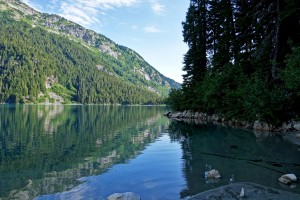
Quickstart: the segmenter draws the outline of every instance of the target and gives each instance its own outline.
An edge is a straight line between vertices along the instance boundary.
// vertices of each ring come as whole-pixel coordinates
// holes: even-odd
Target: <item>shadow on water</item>
[[[180,142],[183,150],[183,156],[184,164],[183,171],[187,184],[187,188],[181,191],[182,198],[220,186],[229,184],[231,177],[237,182],[252,182],[275,188],[282,189],[292,192],[300,193],[300,185],[297,183],[291,186],[286,186],[279,183],[278,178],[285,173],[293,173],[300,177],[300,147],[288,141],[283,140],[282,136],[265,132],[257,132],[207,124],[198,122],[188,123],[177,121],[172,121],[169,128],[170,136],[172,140]],[[220,180],[206,180],[204,174],[207,165],[218,170],[222,177]]]
[[[165,107],[117,106],[102,106],[92,105],[88,106],[72,105],[46,105],[41,106],[33,105],[0,105],[0,199],[32,199],[38,195],[62,192],[73,188],[80,183],[79,178],[103,173],[114,164],[123,163],[139,154],[147,145],[152,142],[167,128],[168,120],[161,115]]]

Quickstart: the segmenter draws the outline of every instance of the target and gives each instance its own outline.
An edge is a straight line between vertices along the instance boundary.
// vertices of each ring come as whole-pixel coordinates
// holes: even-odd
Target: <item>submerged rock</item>
[[[141,200],[141,197],[138,195],[134,193],[130,192],[125,192],[127,193],[115,193],[107,197],[107,200]]]

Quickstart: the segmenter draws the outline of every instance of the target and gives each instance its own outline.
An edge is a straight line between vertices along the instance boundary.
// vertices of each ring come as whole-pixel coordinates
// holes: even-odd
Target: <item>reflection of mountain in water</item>
[[[45,133],[51,134],[57,132],[57,127],[60,125],[61,121],[59,121],[55,120],[59,114],[61,114],[64,110],[65,106],[61,105],[52,105],[50,106],[42,106],[38,109],[37,114],[39,119],[43,119],[44,121],[44,129]],[[28,106],[23,108],[27,108],[28,110]]]
[[[163,107],[114,106],[14,106],[2,105],[0,108],[1,113],[0,140],[0,173],[1,177],[0,184],[0,197],[31,199],[38,195],[65,191],[79,184],[78,178],[102,173],[114,164],[123,162],[137,155],[149,143],[155,140],[162,131],[166,128],[168,120],[162,117]]]
[[[170,136],[181,143],[183,151],[183,157],[185,164],[183,170],[187,183],[187,188],[181,192],[181,197],[185,197],[191,195],[211,189],[220,186],[229,184],[230,178],[234,177],[235,181],[240,182],[252,182],[276,188],[287,190],[293,192],[300,193],[300,184],[292,186],[297,188],[288,188],[278,183],[278,178],[284,173],[294,173],[299,176],[300,174],[300,164],[299,147],[283,140],[281,136],[262,132],[253,134],[253,132],[224,127],[198,123],[189,124],[182,122],[172,121],[170,125]],[[203,173],[207,170],[205,165],[210,165],[221,173],[222,179],[218,181],[206,180]]]

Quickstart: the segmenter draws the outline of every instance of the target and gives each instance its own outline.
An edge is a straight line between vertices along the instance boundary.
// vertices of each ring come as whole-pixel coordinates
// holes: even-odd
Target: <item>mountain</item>
[[[164,76],[145,61],[141,56],[131,49],[117,44],[103,35],[97,33],[59,16],[41,13],[23,3],[18,0],[0,0],[0,102],[17,103],[25,103],[32,102],[41,103],[45,102],[78,103],[110,103],[133,104],[158,103],[167,95],[171,88],[179,88],[180,84]]]

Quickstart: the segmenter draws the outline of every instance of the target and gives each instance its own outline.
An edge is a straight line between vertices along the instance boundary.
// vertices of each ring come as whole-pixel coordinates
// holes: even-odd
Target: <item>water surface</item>
[[[52,105],[48,106],[26,105],[0,105],[0,198],[5,199],[104,199],[112,193],[133,191],[138,194],[144,199],[181,199],[200,192],[223,185],[229,184],[229,179],[233,176],[236,182],[241,181],[248,181],[293,192],[300,193],[300,185],[296,184],[290,187],[279,184],[277,180],[283,173],[294,173],[300,177],[300,147],[279,135],[268,134],[203,124],[189,124],[170,120],[161,115],[167,110],[163,106],[144,106]],[[218,181],[205,180],[204,173],[210,166],[220,171],[222,178]]]

